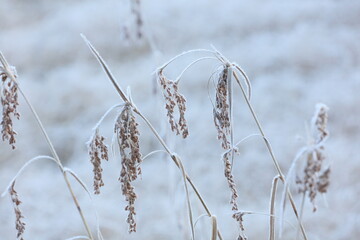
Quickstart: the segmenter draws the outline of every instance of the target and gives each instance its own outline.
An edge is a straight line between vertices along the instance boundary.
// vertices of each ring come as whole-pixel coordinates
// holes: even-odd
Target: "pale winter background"
[[[220,229],[226,239],[235,239],[238,231],[237,225],[231,217],[229,198],[230,194],[223,172],[221,149],[212,120],[212,110],[207,91],[207,81],[216,66],[214,62],[202,62],[190,69],[183,77],[179,88],[187,98],[190,138],[184,141],[169,133],[161,98],[153,93],[154,81],[152,73],[157,66],[178,53],[195,48],[210,48],[211,43],[226,56],[243,67],[252,81],[253,89],[252,101],[282,167],[286,172],[295,154],[306,142],[305,124],[311,117],[316,103],[323,102],[329,106],[329,129],[332,135],[326,145],[327,163],[332,165],[331,184],[328,195],[317,199],[319,210],[312,214],[310,202],[305,204],[304,223],[310,239],[358,239],[360,232],[360,171],[359,152],[360,116],[359,103],[360,81],[360,1],[235,1],[206,0],[190,1],[142,0],[142,12],[145,23],[145,38],[139,40],[134,37],[134,25],[128,1],[88,1],[2,0],[0,6],[0,49],[11,64],[16,66],[22,87],[35,106],[64,164],[78,173],[88,186],[92,187],[92,169],[85,144],[95,123],[108,108],[121,101],[81,38],[80,33],[85,34],[102,54],[123,87],[131,86],[133,99],[166,138],[172,148],[183,158],[185,167],[218,219]],[[117,179],[121,168],[118,156],[103,164],[105,185],[100,196],[93,197],[105,239],[190,239],[184,192],[179,172],[165,155],[157,154],[143,162],[143,176],[135,183],[138,196],[136,204],[138,231],[128,236],[124,200]],[[30,166],[17,181],[16,188],[23,203],[22,208],[26,223],[25,239],[65,239],[75,235],[85,235],[84,229],[59,171],[55,164],[42,161]],[[240,196],[239,205],[242,210],[267,212],[271,180],[277,174],[260,138],[252,138],[240,145],[240,154],[235,160],[233,171]],[[5,142],[0,145],[0,190],[4,189],[20,167],[33,156],[50,154],[45,141],[27,107],[21,98],[21,120],[14,123],[17,131],[17,149],[13,152]],[[235,106],[236,140],[258,132],[238,91],[236,90]],[[14,212],[8,196],[0,199],[0,239],[16,239]],[[268,216],[250,215],[245,217],[245,225],[249,239],[267,239]],[[85,192],[74,182],[76,193],[93,229],[96,223],[94,210]],[[162,148],[140,121],[142,154]],[[176,77],[187,64],[202,54],[196,54],[176,61],[165,73],[172,78]],[[210,223],[209,218],[201,218],[196,227],[197,239],[209,239]],[[110,145],[115,111],[107,118],[101,129]],[[296,231],[291,225],[286,224],[284,239],[295,239]],[[194,216],[200,216],[203,212],[197,200],[193,198]],[[295,225],[293,213],[288,209],[285,219]],[[128,26],[131,39],[124,39],[124,26]],[[294,191],[298,203],[301,197]]]

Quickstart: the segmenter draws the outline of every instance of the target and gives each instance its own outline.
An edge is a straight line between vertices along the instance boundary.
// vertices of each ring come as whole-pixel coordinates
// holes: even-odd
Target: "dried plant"
[[[144,38],[144,22],[142,13],[141,8],[141,0],[129,0],[130,6],[130,15],[128,19],[127,18],[128,23],[123,25],[122,28],[122,33],[125,40],[127,40],[140,39]]]
[[[119,149],[121,157],[121,163],[122,167],[119,179],[121,183],[122,193],[125,197],[127,204],[125,210],[129,211],[127,221],[129,225],[129,232],[136,232],[136,228],[135,215],[136,215],[134,206],[136,198],[137,197],[133,187],[132,183],[141,173],[140,163],[142,162],[139,145],[139,132],[137,128],[138,124],[133,113],[132,107],[127,103],[117,118],[114,129],[117,139],[119,145]]]
[[[141,1],[139,0],[131,0],[131,11],[135,19],[136,29],[136,34],[139,39],[143,37],[143,29],[142,31],[143,25],[143,20],[141,12]]]
[[[218,139],[221,140],[221,144],[224,149],[230,149],[230,142],[228,138],[229,134],[231,133],[230,110],[228,96],[229,95],[228,90],[228,78],[229,68],[225,65],[220,73],[218,81],[216,88],[216,95],[215,106],[213,110],[214,120],[215,125],[218,133]]]
[[[247,238],[244,233],[245,229],[243,223],[244,222],[243,218],[246,213],[247,212],[236,212],[238,213],[234,213],[232,217],[239,223],[240,233],[237,239],[238,240],[247,240]]]
[[[187,123],[185,117],[186,105],[185,107],[186,100],[184,96],[178,92],[178,82],[167,79],[163,73],[163,69],[159,69],[158,74],[159,82],[161,86],[163,91],[163,95],[165,99],[167,114],[172,131],[178,135],[181,133],[183,138],[187,137],[189,133]],[[177,106],[179,114],[179,118],[176,122],[174,114],[175,108]]]
[[[100,194],[100,188],[105,185],[102,179],[102,172],[103,170],[101,166],[101,161],[104,160],[108,161],[108,148],[104,142],[105,141],[105,137],[101,136],[99,133],[99,129],[96,129],[88,144],[88,149],[91,160],[90,160],[93,165],[94,181],[93,185],[94,187],[94,194]]]
[[[223,154],[224,169],[225,167],[224,173],[228,183],[228,185],[232,193],[230,203],[232,205],[232,209],[233,211],[237,211],[238,209],[237,201],[238,195],[236,188],[236,186],[233,175],[232,174],[232,166],[231,162],[229,158],[231,156],[232,152],[233,151],[227,151],[227,152]]]
[[[10,77],[8,75],[4,68],[0,66],[0,75],[2,83],[1,96],[1,102],[3,111],[2,112],[2,119],[1,123],[2,127],[1,134],[2,132],[2,140],[5,141],[7,140],[12,147],[12,149],[15,149],[15,145],[16,141],[15,137],[16,133],[13,128],[13,117],[19,119],[20,115],[17,110],[17,106],[19,105],[18,100],[18,87],[16,82]],[[15,78],[17,77],[16,71],[14,67],[11,68],[12,73]]]
[[[303,177],[298,176],[296,181],[299,186],[299,192],[302,192],[303,194],[307,194],[310,200],[313,205],[313,212],[317,209],[315,201],[318,192],[322,193],[326,192],[330,182],[329,179],[330,171],[330,167],[322,171],[322,166],[326,158],[324,151],[324,143],[329,135],[327,128],[328,111],[328,107],[323,104],[317,104],[315,112],[311,122],[311,137],[309,141],[309,145],[307,146],[306,157],[306,163],[303,172]]]
[[[14,181],[9,189],[9,194],[10,194],[14,209],[15,213],[16,221],[17,239],[22,240],[24,239],[23,236],[25,229],[25,224],[22,219],[24,218],[24,217],[19,207],[19,206],[21,203],[21,201],[20,201],[17,193],[14,188],[15,184],[15,181]]]
[[[6,118],[6,117],[10,116],[10,113],[19,118],[19,115],[16,110],[16,106],[18,105],[17,95],[17,91],[20,92],[36,121],[41,131],[45,138],[53,157],[36,157],[27,162],[19,171],[12,181],[10,187],[8,187],[9,193],[12,198],[12,202],[14,203],[17,220],[16,227],[18,231],[18,238],[22,236],[25,224],[20,220],[23,218],[18,208],[20,202],[14,189],[15,181],[18,175],[28,166],[36,160],[44,158],[49,159],[55,162],[59,168],[60,171],[63,176],[77,210],[81,218],[89,239],[93,240],[92,232],[91,232],[81,208],[72,188],[72,186],[68,178],[67,173],[42,123],[34,108],[27,97],[21,89],[16,80],[17,77],[16,72],[14,67],[10,67],[4,56],[0,53],[0,61],[2,68],[0,65],[0,71],[3,87],[1,94],[1,98],[3,107],[3,121],[2,119],[3,131],[6,124],[11,127],[5,127],[5,132],[10,132],[9,140],[10,144],[14,144],[16,141],[12,138],[15,133],[12,129],[12,123],[11,118]],[[6,194],[2,194],[3,197]],[[6,116],[4,120],[4,115]]]

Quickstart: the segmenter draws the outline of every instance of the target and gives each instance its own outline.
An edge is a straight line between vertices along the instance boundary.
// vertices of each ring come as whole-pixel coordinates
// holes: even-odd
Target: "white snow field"
[[[327,194],[317,196],[318,210],[313,214],[311,202],[306,201],[303,216],[304,225],[309,240],[323,240],[358,239],[360,232],[360,156],[359,152],[360,134],[360,1],[351,0],[285,1],[189,0],[175,1],[145,0],[141,1],[145,37],[141,39],[134,37],[135,25],[128,1],[88,1],[2,0],[0,4],[0,49],[11,65],[16,66],[20,85],[36,109],[64,165],[72,169],[92,190],[93,174],[86,144],[94,126],[106,110],[121,100],[79,34],[85,34],[108,64],[124,90],[129,86],[135,103],[152,122],[172,149],[182,158],[185,168],[218,221],[220,231],[225,239],[237,239],[238,225],[231,216],[230,193],[224,173],[221,148],[213,121],[211,102],[208,95],[208,79],[219,63],[211,60],[199,62],[184,73],[179,86],[187,101],[187,117],[190,134],[186,141],[170,132],[162,97],[154,93],[154,70],[172,57],[187,50],[214,46],[230,60],[238,63],[246,72],[252,83],[252,104],[285,174],[298,150],[307,143],[306,127],[319,101],[330,107],[328,127],[331,136],[326,143],[326,166],[331,164],[331,183]],[[129,239],[191,239],[184,187],[180,172],[165,154],[157,153],[142,162],[142,176],[134,184],[138,198],[135,205],[136,209],[137,233],[128,234],[126,203],[118,180],[121,166],[118,153],[102,164],[105,185],[92,203],[79,184],[71,178],[71,182],[92,230],[96,236],[96,209],[104,239],[110,240]],[[24,239],[48,240],[65,239],[86,234],[85,230],[58,167],[53,163],[43,160],[30,165],[17,180],[15,187],[22,202],[20,206],[26,223]],[[232,169],[239,195],[238,203],[240,210],[268,214],[271,180],[277,173],[261,137],[252,137],[241,144]],[[35,156],[51,154],[41,133],[23,98],[19,96],[21,119],[13,121],[17,136],[16,151],[5,142],[0,143],[0,191],[4,190],[23,164]],[[239,89],[234,88],[234,106],[235,140],[239,140],[258,131]],[[0,239],[16,239],[15,216],[11,201],[8,195],[0,199]],[[269,215],[252,214],[243,217],[248,240],[268,239]],[[143,155],[163,148],[139,118],[141,151]],[[165,70],[165,74],[174,80],[191,61],[206,55],[195,53],[178,59]],[[296,239],[297,227],[293,212],[287,203],[283,240]],[[209,217],[201,217],[195,226],[196,240],[210,239],[211,225]],[[100,129],[110,146],[116,110],[106,118]],[[194,220],[205,213],[191,189],[190,191]],[[276,219],[279,215],[282,186],[280,183],[277,196]],[[301,201],[301,196],[293,187],[292,191],[298,206]],[[124,38],[124,25],[129,29],[131,39]],[[214,87],[210,83],[210,98],[214,101]],[[276,240],[279,225],[276,221]]]

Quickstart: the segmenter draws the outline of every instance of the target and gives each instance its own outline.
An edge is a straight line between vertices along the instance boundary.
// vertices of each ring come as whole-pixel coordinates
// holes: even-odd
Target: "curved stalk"
[[[10,69],[9,65],[4,57],[0,51],[0,60],[2,64],[7,75],[8,76],[9,76],[11,80],[17,84],[19,92],[23,97],[38,125],[45,138],[49,148],[54,158],[58,164],[61,172],[63,176],[69,191],[75,204],[82,221],[87,233],[90,240],[94,240],[90,229],[81,208],[77,199],[74,193],[71,185],[69,181],[66,173],[59,157],[46,131],[37,113],[27,97],[22,90],[17,81],[15,77]]]

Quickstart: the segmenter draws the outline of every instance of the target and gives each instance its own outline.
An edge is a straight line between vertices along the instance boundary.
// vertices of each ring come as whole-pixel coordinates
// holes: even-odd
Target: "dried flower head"
[[[94,134],[91,138],[88,145],[88,150],[90,157],[91,163],[93,164],[94,182],[93,184],[94,188],[94,194],[100,194],[100,188],[105,185],[102,179],[102,172],[103,170],[101,166],[101,161],[104,160],[108,161],[108,148],[104,142],[105,138],[99,134],[99,129],[96,129]]]
[[[139,0],[131,0],[131,11],[135,19],[136,31],[137,38],[139,38],[139,39],[143,37],[143,29],[142,31],[143,25],[143,20],[141,12],[141,5],[140,7],[141,1]]]
[[[313,139],[316,145],[324,141],[329,135],[329,133],[327,129],[328,113],[328,107],[324,104],[318,104],[317,103],[315,112],[311,122],[311,128],[313,136]]]
[[[317,188],[318,192],[322,193],[326,193],[329,186],[330,182],[329,176],[331,171],[329,167],[319,175],[317,182]]]
[[[178,135],[181,133],[183,138],[187,137],[189,133],[187,123],[185,117],[186,105],[185,107],[186,100],[184,96],[178,92],[178,82],[170,80],[165,77],[163,73],[163,69],[158,71],[159,81],[163,91],[163,95],[165,99],[166,105],[167,114],[172,131]],[[179,120],[176,122],[174,114],[175,106],[177,106],[179,114]]]
[[[125,210],[129,211],[127,221],[129,225],[129,232],[136,232],[136,227],[135,216],[136,214],[134,205],[137,196],[132,185],[132,181],[136,180],[141,173],[140,163],[142,162],[140,150],[139,145],[139,132],[137,128],[138,124],[133,113],[132,107],[128,104],[126,104],[120,114],[117,118],[114,129],[117,139],[119,145],[119,149],[121,157],[121,163],[122,167],[119,179],[121,183],[122,193],[125,197],[127,204]]]
[[[23,240],[23,236],[25,229],[25,224],[22,219],[24,218],[20,209],[19,206],[21,203],[21,202],[18,197],[18,195],[14,188],[15,184],[15,181],[14,181],[9,189],[9,194],[10,194],[14,209],[15,213],[16,221],[17,239],[22,240]]]
[[[12,147],[12,149],[15,149],[15,144],[16,140],[15,137],[16,133],[13,128],[13,117],[20,118],[20,114],[17,111],[17,106],[19,105],[18,100],[18,87],[16,82],[12,80],[12,78],[8,76],[4,68],[0,67],[0,75],[2,83],[1,98],[2,110],[2,119],[1,123],[2,127],[1,134],[2,132],[2,139],[3,141],[7,140]],[[14,67],[11,69],[13,76],[17,77],[16,71]]]
[[[329,179],[330,169],[322,170],[322,166],[326,158],[324,152],[324,145],[323,145],[329,134],[327,127],[327,116],[328,107],[323,104],[319,104],[316,106],[316,110],[311,122],[312,137],[309,144],[306,156],[306,163],[303,172],[303,177],[297,177],[297,183],[299,186],[299,192],[307,194],[310,200],[313,205],[313,211],[316,211],[316,206],[315,199],[318,192],[322,193],[326,192],[329,185]]]
[[[237,202],[238,194],[236,188],[236,186],[233,175],[232,174],[232,165],[230,160],[229,157],[233,154],[232,151],[227,151],[227,152],[223,154],[223,161],[225,166],[224,173],[228,183],[228,185],[232,193],[230,203],[232,205],[232,209],[233,211],[237,211],[238,209]]]
[[[240,233],[237,239],[238,240],[247,240],[247,238],[244,233],[245,229],[243,223],[243,216],[247,213],[241,212],[236,212],[238,213],[234,213],[232,217],[239,223]]]
[[[231,130],[230,115],[229,101],[228,96],[229,95],[228,90],[228,76],[229,70],[227,66],[224,66],[223,70],[220,72],[218,81],[216,89],[216,95],[215,106],[213,111],[214,119],[215,126],[218,132],[218,138],[223,143],[221,144],[224,149],[230,149],[230,143],[228,139],[228,135],[229,135]]]

